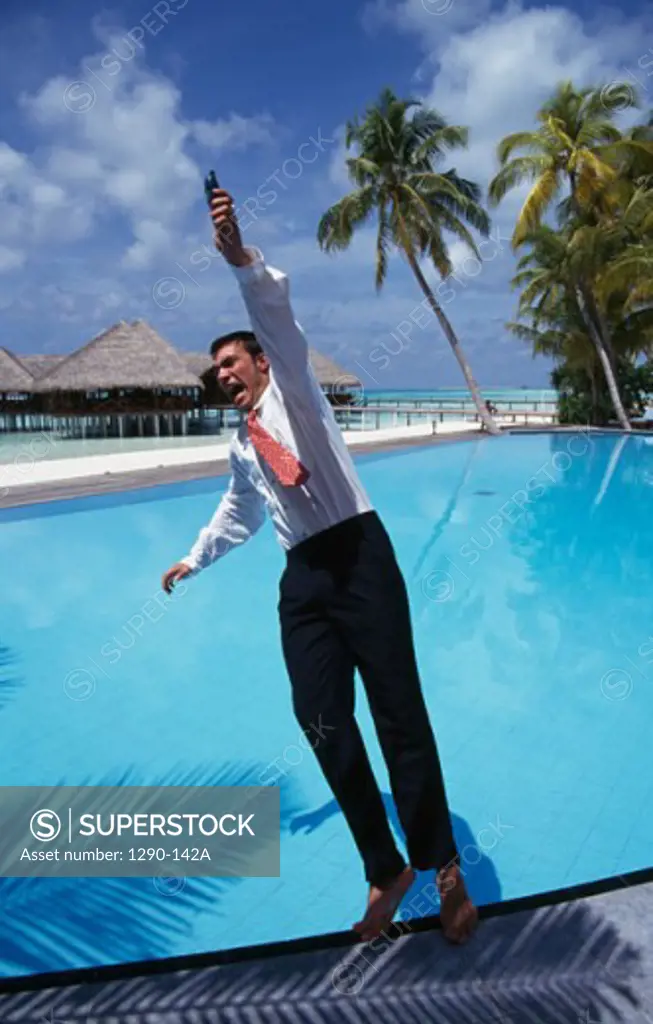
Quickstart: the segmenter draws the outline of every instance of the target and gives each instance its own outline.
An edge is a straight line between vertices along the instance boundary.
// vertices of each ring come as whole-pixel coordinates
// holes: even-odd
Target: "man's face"
[[[269,362],[263,353],[252,358],[242,341],[234,341],[221,346],[214,358],[214,364],[218,381],[238,408],[250,410],[269,382]]]

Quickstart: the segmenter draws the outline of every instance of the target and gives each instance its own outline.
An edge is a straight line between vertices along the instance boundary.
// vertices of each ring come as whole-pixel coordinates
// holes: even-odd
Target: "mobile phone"
[[[213,190],[217,189],[220,187],[214,170],[211,170],[204,180],[204,187],[206,199],[209,206],[211,205],[213,198]]]

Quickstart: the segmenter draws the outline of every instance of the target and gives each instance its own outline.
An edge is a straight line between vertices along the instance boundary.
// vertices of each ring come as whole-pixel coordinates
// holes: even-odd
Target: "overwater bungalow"
[[[27,431],[48,429],[67,436],[156,436],[193,433],[217,432],[238,422],[239,414],[219,385],[208,354],[178,350],[143,320],[115,324],[66,356],[44,355],[18,356],[5,348],[0,348],[0,431]],[[311,364],[326,394],[335,405],[345,403],[361,383],[324,355],[310,349]]]

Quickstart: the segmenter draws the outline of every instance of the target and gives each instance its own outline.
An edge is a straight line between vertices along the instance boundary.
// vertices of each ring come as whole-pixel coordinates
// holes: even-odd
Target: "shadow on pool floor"
[[[492,861],[487,852],[483,852],[468,823],[463,817],[452,812],[451,817],[457,848],[460,854],[462,869],[471,898],[479,905],[501,902],[502,892],[499,877]],[[312,832],[336,814],[341,816],[342,812],[336,800],[330,800],[317,809],[294,816],[290,821],[289,828],[291,834],[301,831]],[[419,903],[431,905],[431,913],[435,912],[432,894],[433,888],[433,872],[422,872],[402,902],[401,908],[408,917],[422,916],[424,910],[417,914],[408,912]],[[405,837],[392,796],[382,791],[382,797],[389,821],[404,850],[406,846]],[[470,849],[475,856],[472,860]]]

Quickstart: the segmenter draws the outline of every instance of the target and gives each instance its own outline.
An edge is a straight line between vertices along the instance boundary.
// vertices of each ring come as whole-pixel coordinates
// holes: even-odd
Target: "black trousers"
[[[347,821],[363,861],[367,881],[381,887],[400,873],[406,863],[397,849],[354,714],[354,670],[359,670],[389,773],[394,800],[406,838],[410,864],[419,870],[439,869],[457,858],[440,762],[422,691],[416,661],[406,586],[389,537],[376,511],[355,516],[306,540],[289,551],[280,586],[279,607],[283,653],[291,682],[294,712],[302,728],[318,738],[313,748],[327,781]]]

